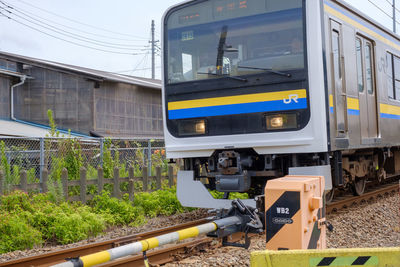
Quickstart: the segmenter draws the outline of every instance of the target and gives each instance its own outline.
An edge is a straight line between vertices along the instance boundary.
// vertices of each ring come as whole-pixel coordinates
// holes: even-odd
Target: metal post
[[[152,79],[155,79],[155,42],[154,38],[155,28],[154,20],[152,20],[151,29],[152,39],[151,43],[152,55]]]
[[[152,79],[155,79],[155,55],[156,51],[155,50],[156,46],[155,46],[158,41],[159,43],[159,40],[155,40],[155,25],[154,20],[152,20],[151,29],[151,41],[148,42],[151,44],[152,60],[152,68],[151,66],[152,71],[151,75]]]
[[[151,176],[151,168],[152,166],[151,153],[152,155],[151,150],[151,140],[148,140],[147,156],[147,160],[148,172],[148,176]]]
[[[40,183],[44,182],[43,181],[43,171],[45,166],[44,165],[45,159],[44,142],[44,138],[40,138]]]
[[[104,138],[100,138],[99,142],[100,140],[100,166],[103,167],[103,160],[104,144]]]

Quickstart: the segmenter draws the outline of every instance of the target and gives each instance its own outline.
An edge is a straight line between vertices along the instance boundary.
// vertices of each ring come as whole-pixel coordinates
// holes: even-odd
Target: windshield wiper
[[[291,77],[292,75],[290,73],[286,73],[278,71],[273,70],[270,68],[266,68],[252,67],[242,66],[238,66],[238,68],[251,69],[258,70],[262,70],[272,73],[283,76],[287,77]]]
[[[225,77],[236,80],[245,82],[249,81],[247,79],[234,76],[230,76],[226,74],[220,74],[203,72],[197,72],[197,74],[213,75],[214,76],[221,77]]]

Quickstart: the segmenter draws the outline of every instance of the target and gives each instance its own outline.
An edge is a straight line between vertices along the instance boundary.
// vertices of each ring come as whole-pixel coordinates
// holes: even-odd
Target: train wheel
[[[325,200],[326,204],[328,204],[332,203],[332,202],[334,198],[334,188],[332,188],[332,189],[325,193]]]
[[[353,193],[355,196],[360,196],[364,193],[366,185],[366,179],[364,178],[356,178],[356,180],[352,183],[352,187]]]
[[[386,173],[384,169],[382,168],[381,168],[377,171],[376,175],[378,182],[381,183],[387,178],[386,175]]]

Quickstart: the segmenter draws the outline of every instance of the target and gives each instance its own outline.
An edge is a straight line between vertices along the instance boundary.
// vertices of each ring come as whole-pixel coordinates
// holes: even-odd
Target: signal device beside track
[[[325,237],[326,233],[325,216],[325,208],[323,204],[324,184],[324,177],[320,176],[286,176],[268,181],[265,190],[266,237],[267,245],[267,249],[276,250],[301,249],[321,249],[326,247],[326,242]]]

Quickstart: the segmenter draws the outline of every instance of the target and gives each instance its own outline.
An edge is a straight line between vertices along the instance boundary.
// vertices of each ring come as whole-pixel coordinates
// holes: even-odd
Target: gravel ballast
[[[333,232],[327,232],[327,248],[383,247],[389,247],[400,246],[400,233],[399,224],[400,220],[399,213],[400,203],[398,193],[393,195],[381,198],[368,203],[363,203],[328,215],[327,220],[331,222],[334,227]],[[243,249],[227,247],[207,249],[205,253],[200,253],[177,262],[166,264],[165,267],[224,266],[249,266],[250,260],[250,251],[265,250],[265,235],[261,235],[253,238],[249,252]]]

